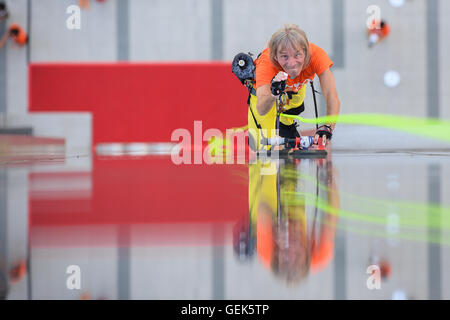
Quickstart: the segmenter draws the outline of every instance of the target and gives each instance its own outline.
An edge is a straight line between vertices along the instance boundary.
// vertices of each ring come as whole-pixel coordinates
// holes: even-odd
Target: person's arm
[[[327,116],[332,115],[338,115],[340,111],[340,103],[335,85],[335,80],[333,75],[331,71],[328,69],[322,73],[319,77],[320,83],[322,89],[322,93],[326,101],[327,109]],[[334,123],[330,125],[334,131],[335,125]]]
[[[273,106],[273,105],[276,100],[276,99],[272,94],[270,88],[270,84],[266,84],[256,89],[257,104],[256,106],[258,113],[262,116],[268,113]]]
[[[271,88],[271,84],[266,84],[256,89],[257,104],[256,106],[258,113],[262,116],[266,114],[270,111],[273,106],[274,102],[276,101],[277,97],[272,94]],[[286,72],[280,71],[273,79],[271,83],[276,82],[282,81],[286,81],[288,76]]]
[[[338,116],[340,108],[340,103],[338,98],[337,91],[335,85],[334,77],[330,70],[328,68],[319,75],[319,78],[322,90],[322,93],[326,101],[327,107],[327,116]],[[326,124],[320,126],[316,133],[314,137],[314,143],[318,144],[320,135],[323,138],[322,142],[325,147],[328,143],[328,139],[331,139],[332,132],[334,131],[335,123],[330,123],[328,124],[331,128],[331,131]]]

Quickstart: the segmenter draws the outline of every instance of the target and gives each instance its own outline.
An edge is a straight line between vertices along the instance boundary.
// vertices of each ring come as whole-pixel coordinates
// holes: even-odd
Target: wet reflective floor
[[[450,299],[450,276],[447,271],[450,265],[450,153],[402,152],[334,152],[326,159],[259,160],[242,165],[174,165],[169,156],[123,156],[117,157],[82,155],[4,161],[0,168],[0,293],[6,299],[335,299]]]

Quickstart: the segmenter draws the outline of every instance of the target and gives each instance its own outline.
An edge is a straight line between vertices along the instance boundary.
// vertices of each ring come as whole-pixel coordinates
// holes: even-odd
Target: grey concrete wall
[[[162,0],[149,1],[143,0],[129,0],[130,56],[130,61],[186,61],[211,60],[211,1],[199,0],[193,0],[169,2]]]
[[[67,29],[66,22],[70,15],[65,12],[70,5],[77,4],[77,1],[69,0],[40,0],[38,1],[31,1],[31,23],[30,36],[31,62],[97,62],[116,61],[117,57],[117,26],[116,19],[117,1],[107,1],[104,3],[98,3],[92,0],[90,10],[81,10],[81,24],[80,29]]]
[[[6,103],[7,117],[11,115],[19,115],[24,116],[27,114],[28,100],[28,81],[27,58],[27,48],[20,47],[11,41],[8,41],[6,45],[2,50],[6,50]],[[8,21],[8,25],[13,22],[17,22],[26,30],[28,29],[27,20],[27,0],[22,0],[12,1],[6,1],[10,12],[10,17]]]
[[[34,248],[32,251],[32,258],[31,271],[33,275],[30,288],[33,299],[39,300],[52,299],[60,299],[79,300],[82,295],[89,294],[91,299],[118,299],[117,276],[117,249],[113,247],[107,248],[103,247],[99,248],[95,247],[69,248],[50,248]],[[76,265],[80,267],[81,289],[68,289],[66,283],[71,274],[66,273],[67,268],[72,265]]]
[[[25,127],[33,127],[33,135],[41,137],[52,137],[65,138],[65,147],[68,155],[72,155],[89,152],[92,141],[92,114],[85,112],[72,113],[70,112],[61,113],[53,112],[42,112],[34,113],[24,116],[15,114],[8,117],[8,122],[10,126]]]
[[[16,264],[21,261],[26,261],[28,257],[28,249],[29,219],[28,212],[29,214],[28,201],[28,174],[29,170],[22,168],[16,168],[7,171],[6,209],[7,221],[6,230],[6,244],[7,242],[6,259],[8,268],[12,268]],[[19,284],[11,285],[8,299],[28,299],[28,289],[27,282],[29,279],[27,274]]]
[[[427,269],[427,228],[410,228],[404,227],[404,221],[409,219],[407,213],[396,204],[400,202],[424,204],[428,203],[427,192],[427,161],[417,161],[411,158],[389,156],[381,157],[362,155],[351,160],[343,156],[334,161],[339,174],[339,187],[341,206],[350,212],[355,212],[368,217],[375,216],[382,219],[382,225],[340,217],[340,226],[346,226],[351,231],[346,233],[347,275],[347,298],[352,299],[390,299],[394,290],[403,290],[412,299],[428,299],[427,285],[429,280]],[[386,281],[382,281],[380,290],[369,290],[365,284],[369,276],[366,272],[366,268],[371,264],[370,257],[375,254],[381,259],[388,259],[392,267],[391,278]],[[414,230],[413,236],[426,241],[410,241],[402,238],[411,234],[410,230]],[[395,221],[392,216],[397,216],[400,224],[396,227],[388,227],[388,221]],[[427,211],[416,222],[427,225]],[[363,207],[353,196],[368,198]],[[371,204],[371,200],[377,201],[380,205]],[[384,237],[376,236],[377,233],[386,235]],[[356,173],[359,179],[354,179]],[[377,215],[377,208],[381,209]]]
[[[37,1],[9,0],[11,15],[9,22],[16,21],[28,29],[30,36],[29,48],[19,48],[10,43],[5,50],[6,70],[4,96],[8,118],[13,119],[5,123],[10,126],[29,125],[40,131],[42,127],[48,127],[48,123],[32,120],[27,116],[27,57],[33,62],[70,62],[159,61],[205,61],[217,59],[230,61],[235,54],[241,51],[259,53],[266,45],[271,34],[285,23],[296,23],[307,32],[311,41],[322,47],[337,61],[343,61],[333,69],[342,106],[342,113],[355,113],[372,112],[421,117],[426,116],[434,100],[430,103],[427,58],[428,43],[433,36],[427,28],[429,1],[407,1],[402,8],[393,8],[384,0],[319,0],[303,0],[300,6],[297,1],[289,0],[280,1],[194,0],[153,1],[137,0],[109,0],[104,3],[91,2],[91,10],[81,10],[81,30],[69,30],[65,24],[69,16],[66,12],[67,6],[78,3],[73,0],[43,0]],[[392,33],[386,41],[371,50],[366,47],[365,24],[368,17],[366,10],[372,3],[380,6],[382,16],[392,24]],[[439,50],[439,70],[448,70],[449,42],[445,31],[450,27],[446,15],[450,8],[448,2],[437,0],[439,33],[435,35]],[[450,102],[448,73],[440,72],[437,84],[440,79],[438,105],[440,116],[448,119],[450,114],[445,106]],[[387,88],[383,83],[383,74],[392,68],[401,74],[401,84],[396,88]],[[312,98],[308,88],[305,117],[314,117]],[[325,103],[319,95],[319,108],[321,114],[325,114]],[[66,138],[79,132],[73,125]],[[84,130],[90,130],[90,124],[88,120],[83,124]],[[335,44],[334,39],[343,39],[342,43]],[[342,34],[337,26],[343,25]],[[320,84],[316,78],[316,88]]]
[[[439,15],[439,23],[440,27],[439,40],[440,52],[439,50],[440,74],[440,91],[441,95],[440,106],[441,117],[445,119],[450,119],[450,74],[445,70],[450,70],[450,62],[448,58],[450,55],[450,36],[448,32],[450,29],[450,19],[448,18],[448,14],[450,11],[450,2],[441,0],[439,3],[440,8]]]
[[[338,81],[343,113],[356,113],[371,112],[422,117],[426,115],[426,41],[415,41],[415,39],[425,39],[425,17],[426,1],[407,2],[402,8],[397,9],[391,8],[387,1],[376,1],[365,0],[361,1],[346,1],[345,24],[345,45],[346,51],[345,68],[339,74]],[[365,25],[368,15],[365,14],[367,7],[372,4],[380,5],[382,17],[391,23],[392,29],[390,37],[369,51],[366,42]],[[401,76],[401,84],[395,89],[384,87],[383,78],[385,72],[392,69],[398,71]]]
[[[0,50],[0,127],[4,127],[5,126],[6,109],[6,51],[4,50]],[[2,22],[1,24],[0,22],[0,34],[2,34],[7,30],[7,26],[6,22]]]
[[[306,1],[302,1],[301,5],[296,0],[274,1],[267,0],[259,1],[254,1],[224,0],[224,58],[231,61],[238,52],[251,52],[256,55],[268,46],[267,44],[272,34],[286,23],[294,23],[299,25],[307,34],[311,42],[320,46],[331,55],[333,54],[332,49],[332,0]]]
[[[450,254],[449,250],[445,250],[443,247],[442,251],[442,283],[450,283],[450,274],[446,271],[448,266],[450,265]],[[442,185],[440,196],[441,198],[442,205],[447,208],[450,208],[450,198],[446,195],[450,194],[450,183],[449,179],[442,179],[441,183]],[[450,164],[446,163],[441,165],[442,175],[446,177],[450,176]],[[450,299],[450,287],[444,285],[442,288],[442,299]],[[442,216],[442,221],[446,226],[450,225],[450,214],[446,214]],[[448,239],[450,237],[450,233],[447,228],[442,234]]]
[[[188,246],[158,246],[154,247],[140,247],[132,249],[130,273],[130,288],[131,294],[130,299],[172,299],[176,296],[176,299],[211,299],[213,295],[212,274],[212,269],[213,261],[211,253],[211,247],[205,246],[192,247]]]
[[[333,44],[333,18],[336,14],[332,0],[303,0],[300,5],[294,1],[180,0],[169,1],[109,0],[101,4],[93,1],[90,11],[82,11],[81,30],[67,30],[65,23],[68,16],[64,9],[77,1],[61,0],[30,0],[7,0],[11,13],[10,22],[16,21],[29,30],[30,42],[27,48],[19,48],[10,43],[2,50],[5,63],[0,101],[5,101],[9,125],[17,126],[32,125],[37,135],[66,137],[69,148],[90,146],[91,118],[87,115],[27,115],[27,57],[33,62],[55,61],[59,62],[175,61],[231,60],[234,54],[243,51],[258,52],[264,48],[271,34],[284,23],[297,23],[308,32],[311,41],[321,46],[333,57],[339,54]],[[427,71],[427,4],[425,0],[407,1],[403,7],[394,9],[385,0],[344,0],[344,51],[343,64],[334,70],[343,113],[375,112],[418,117],[426,116],[429,106]],[[379,239],[348,233],[340,239],[340,248],[345,254],[344,261],[347,291],[339,293],[349,298],[390,298],[394,288],[403,288],[417,298],[429,298],[426,288],[431,274],[427,263],[430,249],[428,245],[408,242],[379,243]],[[140,248],[130,253],[130,298],[169,297],[173,288],[164,288],[164,284],[175,275],[180,280],[199,268],[206,278],[190,277],[182,291],[178,291],[180,298],[188,297],[190,287],[203,281],[195,293],[195,297],[208,298],[213,295],[212,284],[213,253],[209,250],[176,248]],[[363,195],[391,199],[414,199],[422,204],[428,201],[427,162],[417,162],[405,167],[405,158],[397,163],[372,161],[363,155],[357,163],[365,162],[368,169],[355,175],[352,162],[336,160],[336,166],[351,175],[339,177],[341,191],[359,191]],[[318,298],[334,298],[336,289],[329,284],[336,279],[332,265],[320,275],[308,278],[303,291],[286,291],[261,264],[240,265],[232,258],[232,247],[226,246],[223,251],[225,259],[224,296],[232,298],[254,298],[254,293],[247,291],[245,280],[252,276],[252,286],[261,285],[260,297],[305,297],[307,292]],[[2,209],[7,215],[8,230],[20,231],[7,234],[7,260],[13,261],[24,256],[27,231],[23,227],[26,215],[27,174],[19,170],[8,175],[7,194],[2,197],[8,200]],[[63,271],[55,278],[46,275],[32,284],[37,288],[50,285],[39,297],[75,298],[73,294],[61,296],[65,279],[64,269],[71,261],[72,253],[43,248],[32,252],[36,262],[31,271],[38,275],[52,268]],[[439,46],[439,112],[442,118],[449,119],[450,87],[449,63],[450,43],[448,39],[450,2],[439,0],[438,40]],[[365,286],[367,261],[371,247],[374,243],[379,245],[392,260],[395,283],[385,283],[385,290],[371,292]],[[379,5],[385,18],[392,24],[392,34],[386,41],[371,50],[367,49],[365,36],[366,8],[371,4]],[[92,280],[88,285],[99,290],[92,295],[101,295],[103,289],[112,292],[111,297],[119,297],[117,282],[107,283],[118,272],[119,266],[82,259],[80,263],[85,265]],[[446,271],[450,258],[448,247],[442,246],[441,253],[442,298],[450,298],[449,280]],[[391,69],[398,70],[403,78],[399,87],[392,89],[383,86],[383,73]],[[105,259],[117,262],[117,250],[94,250],[80,255],[103,255]],[[450,184],[442,178],[440,193],[443,205],[450,206],[448,198]],[[16,298],[27,298],[27,289],[23,284],[10,293]],[[450,175],[448,160],[440,160],[442,177]],[[313,117],[311,96],[308,88],[306,117]],[[169,265],[178,254],[184,254],[183,266]],[[343,140],[354,141],[353,130],[341,135]],[[397,179],[400,189],[390,190],[391,179]],[[156,256],[162,252],[164,256],[155,263],[145,256]],[[371,141],[380,141],[380,136],[374,133]],[[344,200],[343,207],[351,207],[352,203]],[[273,292],[262,291],[265,286],[272,288]],[[154,287],[160,288],[156,293],[147,289]],[[122,48],[123,43],[129,44],[127,50]],[[362,148],[366,140],[358,140]],[[398,270],[409,270],[402,275]],[[212,26],[217,20],[223,23]],[[48,255],[58,257],[48,260]]]

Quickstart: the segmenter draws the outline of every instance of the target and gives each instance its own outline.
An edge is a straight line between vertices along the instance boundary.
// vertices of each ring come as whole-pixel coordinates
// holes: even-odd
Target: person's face
[[[280,46],[277,51],[277,55],[276,57],[278,62],[285,72],[289,74],[292,79],[298,76],[302,70],[305,58],[305,52],[301,49],[295,49],[289,45],[285,47]]]

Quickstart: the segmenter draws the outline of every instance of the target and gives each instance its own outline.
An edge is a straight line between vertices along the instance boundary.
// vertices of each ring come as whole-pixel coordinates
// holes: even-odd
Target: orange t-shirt
[[[17,24],[15,23],[11,24],[11,25],[9,30],[14,29],[18,29],[19,31],[17,36],[13,36],[13,39],[20,45],[25,45],[27,42],[27,36],[26,32]]]
[[[298,92],[309,80],[313,80],[316,74],[319,76],[326,70],[333,66],[333,63],[324,50],[310,42],[310,53],[311,59],[309,65],[301,71],[300,75],[293,79],[289,77],[286,83],[286,91]],[[267,47],[255,61],[256,69],[256,82],[255,89],[263,85],[270,83],[273,78],[279,71],[283,71],[283,69],[274,65],[270,59],[269,54],[271,50]]]

